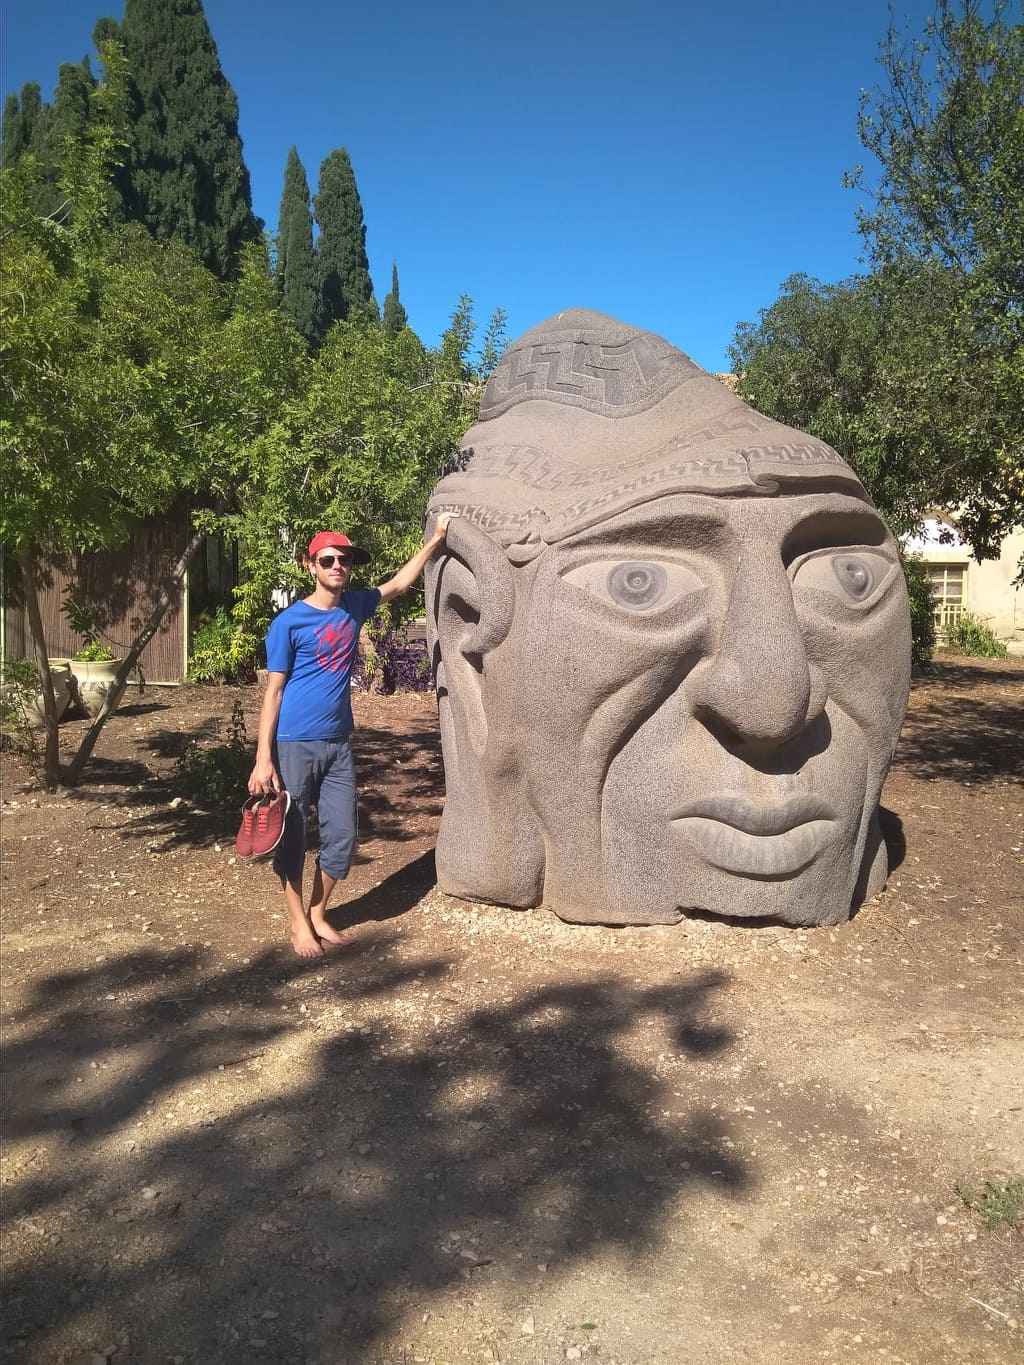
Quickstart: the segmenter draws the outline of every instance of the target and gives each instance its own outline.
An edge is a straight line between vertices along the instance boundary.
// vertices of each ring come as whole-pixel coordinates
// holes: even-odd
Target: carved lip
[[[719,795],[696,800],[683,808],[673,819],[709,862],[723,870],[741,875],[773,877],[791,876],[802,870],[817,858],[827,843],[835,817],[833,811],[820,799],[807,796],[794,796],[773,805],[756,805],[745,798],[733,795]]]

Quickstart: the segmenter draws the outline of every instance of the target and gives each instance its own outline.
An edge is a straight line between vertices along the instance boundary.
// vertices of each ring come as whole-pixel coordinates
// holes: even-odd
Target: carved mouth
[[[796,875],[816,859],[827,844],[835,818],[831,809],[819,799],[798,795],[773,805],[755,805],[740,796],[720,795],[698,800],[683,808],[673,820],[709,862],[727,872],[754,877],[780,877]]]

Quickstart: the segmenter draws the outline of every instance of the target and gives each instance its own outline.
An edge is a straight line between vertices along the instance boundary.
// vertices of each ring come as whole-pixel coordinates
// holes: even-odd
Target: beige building
[[[918,554],[926,562],[936,601],[936,623],[941,635],[957,623],[964,610],[983,620],[1000,640],[1024,648],[1024,589],[1014,586],[1024,552],[1024,530],[1016,530],[1004,540],[999,559],[978,562],[956,532],[951,520],[936,513],[925,520],[922,535],[904,541],[905,550]]]

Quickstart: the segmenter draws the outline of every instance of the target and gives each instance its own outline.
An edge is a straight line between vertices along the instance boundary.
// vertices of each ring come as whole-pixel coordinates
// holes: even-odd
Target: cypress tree
[[[16,164],[24,150],[24,135],[20,101],[17,94],[11,93],[5,99],[0,127],[0,168],[6,169]]]
[[[408,317],[399,297],[399,285],[397,264],[393,263],[391,292],[385,297],[382,323],[384,331],[392,335],[398,334],[408,324]]]
[[[344,148],[332,152],[321,164],[318,191],[313,201],[320,234],[316,245],[321,306],[319,330],[322,335],[335,322],[361,312],[376,318],[378,314],[365,246],[366,232],[362,208],[349,156]]]
[[[62,197],[56,182],[70,143],[80,147],[93,117],[93,97],[97,84],[91,68],[89,57],[85,57],[79,64],[66,63],[61,65],[52,108],[48,122],[46,161],[50,170],[55,208]]]
[[[221,68],[217,52],[200,0],[127,0],[120,33],[131,74],[130,101],[131,137],[125,169],[127,217],[143,222],[158,239],[181,238],[189,244],[209,268],[222,278],[234,274],[241,247],[259,237],[261,225],[252,213],[250,180],[238,134],[238,101]],[[107,35],[117,28],[110,20],[99,21]]]
[[[79,64],[65,63],[60,66],[49,128],[49,142],[55,156],[59,155],[67,138],[80,139],[92,117],[91,100],[97,84],[87,55]]]
[[[288,154],[278,224],[276,275],[283,310],[292,320],[303,337],[311,343],[316,339],[318,309],[316,267],[313,243],[313,222],[307,176],[296,149],[292,147]]]
[[[69,139],[79,142],[91,116],[90,101],[96,82],[87,56],[80,64],[61,64],[53,104],[43,102],[37,82],[25,83],[19,96],[10,94],[4,104],[0,163],[5,168],[13,166],[25,155],[34,156],[41,168],[41,173],[33,185],[32,200],[35,211],[44,216],[52,215],[62,208],[63,197],[57,183],[66,143]]]
[[[39,82],[31,81],[22,85],[20,95],[12,93],[5,100],[0,131],[0,164],[5,168],[13,167],[25,154],[30,154],[44,162],[46,158],[49,125],[53,107],[42,101]]]

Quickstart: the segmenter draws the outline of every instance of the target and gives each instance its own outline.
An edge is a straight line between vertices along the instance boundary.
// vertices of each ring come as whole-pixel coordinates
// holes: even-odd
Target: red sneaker
[[[255,816],[255,825],[252,840],[252,856],[258,858],[264,857],[272,853],[280,842],[284,832],[285,820],[291,804],[290,794],[286,791],[266,794],[256,809]]]
[[[243,804],[241,824],[236,837],[236,851],[239,857],[246,858],[253,856],[253,839],[256,822],[256,811],[263,798],[259,796],[252,796]]]

